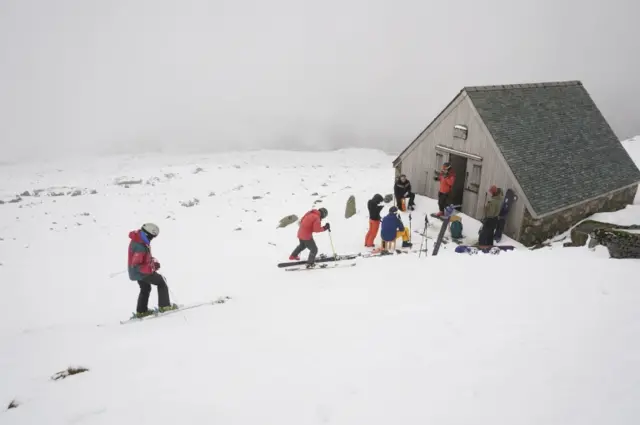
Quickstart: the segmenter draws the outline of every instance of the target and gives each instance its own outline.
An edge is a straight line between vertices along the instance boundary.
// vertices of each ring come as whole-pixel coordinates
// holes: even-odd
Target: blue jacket
[[[382,219],[381,228],[381,236],[382,240],[387,242],[394,241],[397,237],[397,231],[404,231],[404,226],[402,222],[398,216],[394,213],[390,213]]]

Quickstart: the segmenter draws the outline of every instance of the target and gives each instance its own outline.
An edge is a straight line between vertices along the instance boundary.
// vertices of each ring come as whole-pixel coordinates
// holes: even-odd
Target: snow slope
[[[639,261],[611,261],[605,249],[519,250],[495,256],[457,254],[446,244],[437,257],[406,255],[358,260],[356,267],[292,273],[274,267],[296,246],[296,225],[277,230],[279,218],[320,205],[328,207],[334,248],[341,254],[361,251],[367,227],[366,202],[374,193],[390,194],[393,180],[392,157],[376,151],[346,150],[328,153],[268,152],[182,157],[155,155],[0,167],[0,264],[0,401],[6,405],[15,399],[20,406],[0,413],[1,424],[149,424],[202,423],[231,424],[385,424],[392,423],[485,424],[636,424],[640,418],[638,381],[640,377]],[[162,235],[152,243],[175,302],[188,303],[230,296],[228,303],[207,306],[140,323],[119,325],[135,308],[138,286],[126,278],[127,233],[146,221],[159,223]],[[410,224],[421,231],[424,214],[435,211],[436,201],[420,197]],[[77,364],[90,370],[55,382],[49,379],[54,373]],[[359,213],[344,220],[345,201],[355,194]],[[316,237],[321,252],[331,253],[331,243],[326,233]],[[465,234],[474,235],[479,224],[464,216]],[[13,204],[15,193],[31,192]],[[436,236],[438,222],[427,233]]]

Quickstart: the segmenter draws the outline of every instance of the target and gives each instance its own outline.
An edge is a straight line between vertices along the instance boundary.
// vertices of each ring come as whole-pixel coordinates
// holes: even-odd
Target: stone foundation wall
[[[541,219],[534,219],[526,208],[522,222],[519,241],[526,246],[532,246],[543,242],[556,235],[566,231],[578,222],[593,214],[600,212],[610,212],[622,209],[628,204],[632,204],[639,186],[635,185],[633,186],[593,200],[559,212]]]

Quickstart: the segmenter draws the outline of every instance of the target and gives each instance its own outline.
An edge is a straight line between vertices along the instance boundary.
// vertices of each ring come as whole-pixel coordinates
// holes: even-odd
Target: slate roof
[[[553,83],[466,87],[462,90],[467,93],[518,181],[536,215],[540,216],[632,184],[640,182],[640,172],[579,80]]]

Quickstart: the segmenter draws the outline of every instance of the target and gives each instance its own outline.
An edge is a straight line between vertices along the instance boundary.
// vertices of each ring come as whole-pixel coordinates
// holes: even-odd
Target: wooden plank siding
[[[488,188],[494,184],[505,191],[510,188],[514,190],[518,198],[509,215],[504,233],[513,238],[518,239],[524,211],[523,195],[520,194],[510,175],[510,171],[498,151],[497,147],[467,95],[463,90],[419,137],[394,162],[397,174],[404,173],[411,182],[413,191],[418,194],[437,199],[439,184],[434,178],[438,172],[438,153],[443,155],[440,159],[444,162],[449,160],[449,153],[435,148],[439,146],[479,156],[482,160],[467,159],[467,169],[465,174],[457,175],[456,179],[465,179],[465,187],[461,212],[477,219],[483,218],[484,205],[486,201]],[[470,185],[474,170],[474,164],[482,167],[477,191],[470,190]],[[467,140],[454,137],[454,125],[465,125],[468,129]]]

